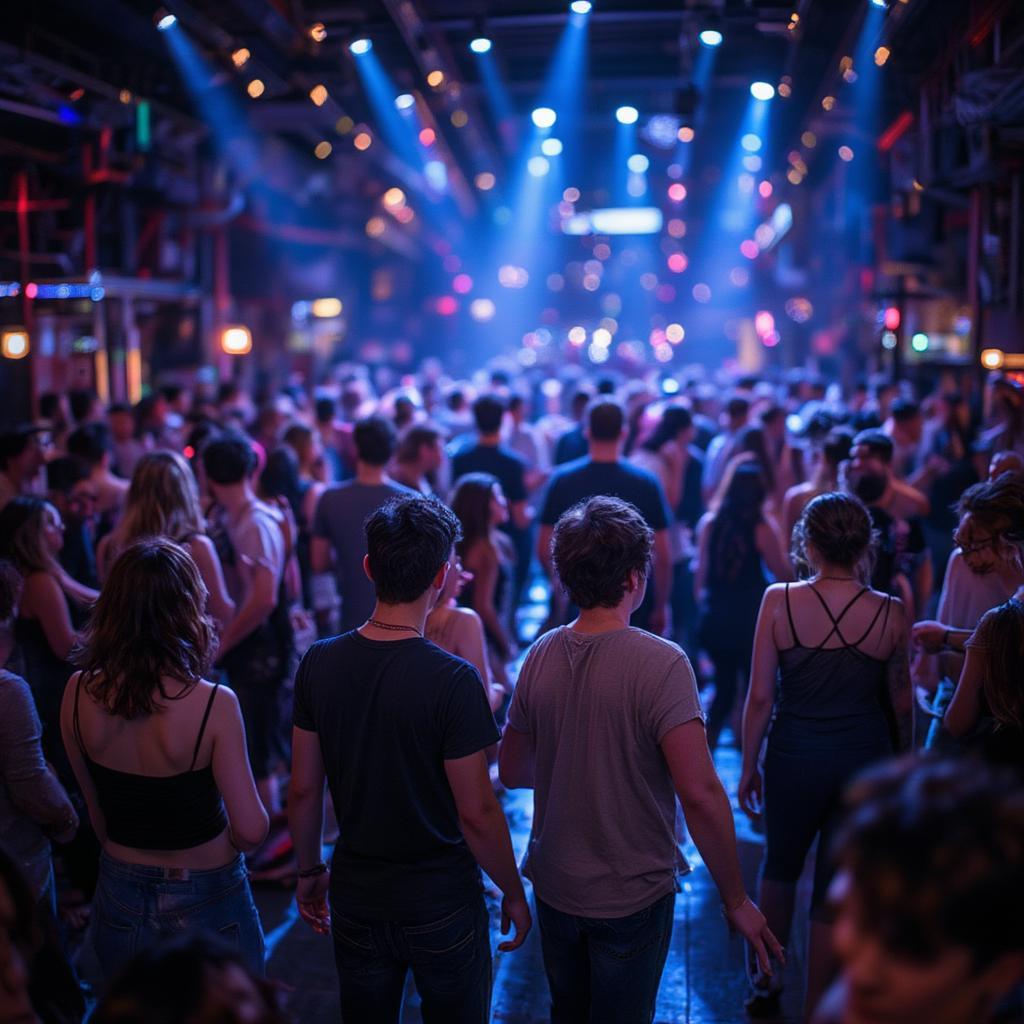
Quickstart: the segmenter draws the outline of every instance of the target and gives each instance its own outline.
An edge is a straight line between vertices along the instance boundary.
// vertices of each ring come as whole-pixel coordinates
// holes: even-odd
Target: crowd
[[[345,1022],[396,1022],[411,969],[427,1023],[488,1020],[493,956],[481,868],[501,893],[502,951],[517,950],[537,921],[554,1022],[651,1022],[671,937],[687,832],[716,885],[727,924],[748,942],[749,1017],[778,1016],[801,871],[815,848],[803,1014],[819,1024],[981,1024],[1019,1019],[1024,975],[1024,789],[1024,389],[1011,378],[940,377],[927,393],[873,378],[844,390],[810,375],[600,379],[494,370],[453,382],[435,364],[398,383],[345,364],[313,391],[294,384],[254,400],[240,385],[160,387],[136,405],[103,405],[92,392],[41,395],[38,418],[0,435],[0,926],[0,1020],[81,1021],[92,980],[98,1021],[286,1021],[277,993],[264,979],[264,937],[251,882],[294,877],[301,918],[332,940]],[[766,838],[756,904],[743,888],[731,802],[712,757],[730,743],[743,758],[737,800]],[[517,866],[500,796],[519,786],[534,790],[534,819],[525,863]]]

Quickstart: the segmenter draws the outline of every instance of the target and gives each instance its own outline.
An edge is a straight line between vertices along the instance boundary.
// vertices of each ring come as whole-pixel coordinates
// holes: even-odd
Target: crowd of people
[[[1010,378],[939,377],[927,391],[872,378],[844,390],[808,374],[613,378],[491,369],[455,382],[435,364],[396,383],[357,365],[339,365],[315,391],[295,384],[260,397],[236,384],[159,387],[135,405],[103,405],[91,391],[40,396],[39,418],[0,435],[0,948],[0,1020],[81,1021],[92,981],[97,1021],[287,1020],[265,972],[264,936],[251,885],[294,877],[301,918],[332,940],[345,1022],[397,1022],[410,970],[428,1023],[489,1019],[493,949],[480,869],[501,893],[501,951],[514,952],[537,921],[554,1022],[651,1022],[669,947],[687,835],[719,891],[727,924],[748,942],[749,1017],[779,1016],[801,872],[815,849],[806,963],[803,1018],[825,1024],[995,1024],[1022,1012],[1024,839],[1024,388]],[[730,794],[765,836],[756,904],[743,886]],[[534,790],[533,825],[525,863],[516,865],[501,794],[521,786]],[[712,759],[718,746],[735,746],[743,762],[737,793],[728,794]]]

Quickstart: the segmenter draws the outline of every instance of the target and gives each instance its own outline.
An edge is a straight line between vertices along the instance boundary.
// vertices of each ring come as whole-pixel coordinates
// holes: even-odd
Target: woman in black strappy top
[[[202,679],[214,649],[214,630],[205,610],[207,593],[196,565],[186,550],[168,540],[153,538],[130,545],[114,562],[85,632],[83,646],[75,658],[81,669],[69,680],[61,709],[61,730],[72,768],[85,796],[90,818],[103,850],[90,932],[101,969],[108,979],[131,955],[168,933],[197,927],[214,932],[234,943],[252,970],[263,970],[263,936],[241,853],[255,848],[264,840],[269,823],[250,771],[239,704],[232,692]]]
[[[907,651],[907,620],[900,600],[865,587],[872,537],[869,515],[858,499],[836,492],[815,497],[806,507],[794,532],[794,559],[809,566],[813,574],[806,582],[772,586],[766,591],[757,623],[750,688],[743,719],[743,768],[739,791],[740,804],[749,815],[765,815],[766,843],[759,902],[774,933],[785,943],[790,931],[797,882],[812,844],[818,840],[811,911],[806,1007],[809,1015],[828,982],[832,969],[829,919],[825,900],[832,873],[831,848],[845,786],[865,767],[910,745],[911,697]],[[756,980],[747,1011],[752,1017],[778,1014],[780,977]],[[759,757],[770,724],[762,781]]]

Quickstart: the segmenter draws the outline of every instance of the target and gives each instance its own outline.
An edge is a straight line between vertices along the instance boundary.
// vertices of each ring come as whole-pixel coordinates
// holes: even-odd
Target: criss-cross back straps
[[[848,643],[841,630],[841,622],[847,613],[865,593],[869,592],[869,588],[863,586],[845,605],[838,616],[834,616],[826,601],[813,585],[809,583],[808,588],[816,596],[832,624],[832,628],[817,647],[822,650],[834,634],[838,637],[844,647],[858,646]]]
[[[892,599],[891,595],[886,595],[885,601],[879,605],[870,623],[864,633],[852,646],[858,648],[868,637],[872,632],[877,621],[884,607],[884,615],[882,625],[883,634],[887,623]]]

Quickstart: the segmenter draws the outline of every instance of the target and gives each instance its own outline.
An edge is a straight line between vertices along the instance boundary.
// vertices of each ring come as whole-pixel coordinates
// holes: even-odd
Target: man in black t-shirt
[[[654,475],[621,459],[620,450],[624,437],[625,419],[622,407],[612,398],[601,396],[591,404],[587,416],[588,456],[557,468],[550,479],[541,508],[537,555],[548,576],[554,581],[551,543],[554,527],[563,513],[577,504],[597,495],[619,497],[635,506],[654,533],[653,586],[643,604],[634,614],[632,624],[663,636],[668,630],[668,605],[672,576],[672,563],[669,535],[672,514],[660,483]],[[558,607],[559,593],[554,587],[551,614],[545,626],[550,628],[565,620],[567,610]]]
[[[368,553],[363,564],[378,596],[373,613],[360,628],[313,645],[302,660],[295,685],[292,776],[287,809],[299,866],[297,899],[301,915],[319,934],[333,933],[343,1019],[351,1024],[398,1022],[407,971],[412,968],[425,1019],[462,1024],[486,1024],[489,1011],[491,960],[488,915],[481,895],[481,866],[504,893],[502,931],[514,922],[516,937],[498,948],[517,949],[532,924],[514,858],[507,824],[490,782],[485,751],[499,737],[477,670],[422,638],[426,616],[444,585],[460,526],[453,513],[435,500],[418,496],[393,499],[368,517],[365,527]],[[341,829],[330,870],[320,859],[325,776]]]

